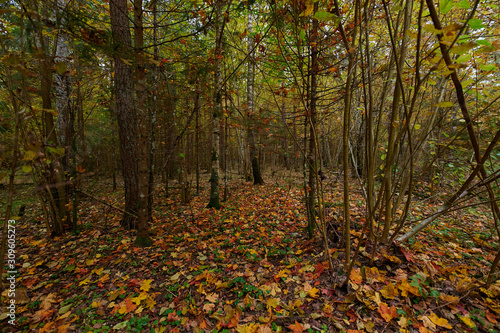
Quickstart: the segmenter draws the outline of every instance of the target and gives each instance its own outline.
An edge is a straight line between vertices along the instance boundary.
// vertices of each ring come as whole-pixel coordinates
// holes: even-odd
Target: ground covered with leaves
[[[500,332],[500,281],[485,289],[478,284],[485,279],[499,245],[482,211],[472,209],[449,215],[401,247],[373,251],[373,247],[364,243],[348,282],[343,271],[343,250],[333,237],[330,244],[334,267],[329,267],[318,234],[312,241],[306,238],[304,208],[301,190],[283,182],[256,187],[240,181],[229,183],[228,197],[221,210],[205,209],[209,193],[194,197],[190,205],[182,207],[175,192],[166,197],[161,192],[155,197],[154,220],[151,224],[153,246],[145,249],[133,247],[135,232],[123,230],[120,225],[121,212],[88,198],[81,204],[78,234],[69,232],[63,237],[48,240],[37,202],[28,202],[25,216],[18,222],[17,255],[18,267],[16,325],[14,331],[25,332],[311,332]],[[341,222],[341,187],[330,184],[327,188],[327,216],[333,236]],[[365,213],[361,198],[352,192],[353,242],[355,246],[361,233]],[[108,182],[99,182],[89,189],[95,196],[117,206],[122,206],[121,192],[111,192]],[[412,210],[413,218],[431,213],[435,208],[426,201]],[[30,186],[18,186],[16,197],[27,199],[35,196]],[[4,313],[0,325],[6,333],[12,330]],[[1,297],[4,308],[8,299],[5,292]]]

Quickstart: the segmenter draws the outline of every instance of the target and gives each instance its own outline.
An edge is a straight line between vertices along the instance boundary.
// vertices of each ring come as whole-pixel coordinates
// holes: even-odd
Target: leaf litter
[[[486,275],[498,245],[485,240],[480,228],[477,213],[460,215],[460,224],[455,223],[456,213],[418,235],[408,244],[374,252],[370,241],[361,251],[347,283],[340,287],[343,270],[343,249],[333,240],[330,247],[335,267],[330,268],[323,252],[319,234],[310,240],[306,238],[304,209],[301,190],[284,184],[257,186],[235,181],[229,184],[229,197],[220,210],[206,209],[207,193],[193,199],[189,206],[181,206],[176,195],[168,197],[157,195],[151,227],[153,246],[145,249],[133,247],[134,231],[124,231],[120,226],[120,215],[108,208],[89,201],[82,202],[79,233],[47,240],[41,225],[31,222],[41,219],[33,208],[30,222],[21,224],[18,238],[19,270],[18,289],[26,297],[17,307],[17,330],[44,332],[143,332],[448,332],[500,331],[500,281],[487,288],[480,287],[479,281]],[[327,194],[327,217],[333,228],[341,222],[341,194],[339,186]],[[351,235],[354,244],[358,243],[364,219],[364,208],[356,202],[363,198],[352,193],[352,217],[355,227]],[[96,188],[103,200],[120,204],[120,192],[110,194],[101,183]],[[425,214],[428,206],[414,208],[414,214]],[[1,325],[7,327],[6,318],[3,314]],[[1,295],[5,305],[6,295]]]

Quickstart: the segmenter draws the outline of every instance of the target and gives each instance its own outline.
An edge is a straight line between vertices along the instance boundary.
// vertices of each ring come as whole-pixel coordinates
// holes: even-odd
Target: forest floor
[[[173,190],[167,198],[161,189],[155,198],[154,215],[151,227],[153,246],[145,249],[133,247],[135,232],[123,230],[120,225],[121,212],[86,197],[81,205],[78,233],[69,232],[63,237],[48,239],[39,205],[31,185],[16,185],[16,210],[21,203],[26,204],[26,212],[16,225],[16,256],[18,275],[16,290],[16,326],[12,327],[5,311],[9,299],[6,290],[2,295],[3,313],[0,324],[5,332],[351,332],[500,332],[500,280],[486,289],[479,284],[485,280],[499,245],[491,227],[491,217],[481,208],[471,208],[450,214],[422,232],[401,247],[373,250],[372,245],[363,246],[349,279],[342,287],[344,253],[339,244],[330,243],[334,267],[330,268],[323,252],[319,234],[310,240],[306,237],[303,195],[299,187],[280,180],[270,181],[263,187],[236,180],[229,183],[228,197],[220,210],[206,209],[208,187],[187,206],[180,205],[178,195]],[[330,181],[326,187],[327,217],[333,235],[342,218],[342,185]],[[112,191],[109,180],[97,181],[86,189],[91,195],[122,208],[122,191]],[[354,246],[358,242],[365,214],[362,196],[353,190],[351,210],[353,225],[351,236]],[[411,218],[415,220],[437,209],[425,199],[412,207]],[[418,192],[425,196],[425,188],[420,188]]]

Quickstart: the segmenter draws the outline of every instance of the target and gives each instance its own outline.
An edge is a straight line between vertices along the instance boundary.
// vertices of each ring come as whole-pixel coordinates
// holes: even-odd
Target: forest
[[[297,332],[323,333],[330,332],[500,332],[500,85],[500,3],[490,0],[1,0],[0,5],[0,179],[1,204],[0,325],[2,332],[236,332],[240,333]]]

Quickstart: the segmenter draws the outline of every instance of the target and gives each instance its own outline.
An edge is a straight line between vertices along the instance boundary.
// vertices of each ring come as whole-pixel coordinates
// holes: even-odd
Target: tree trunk
[[[316,216],[317,216],[315,207],[317,190],[316,183],[316,179],[318,170],[317,149],[316,151],[317,141],[317,128],[316,124],[317,116],[317,86],[318,58],[318,50],[317,43],[319,23],[317,19],[313,19],[310,37],[311,52],[310,71],[310,85],[309,108],[309,146],[307,159],[308,169],[308,189],[307,204],[308,230],[309,238],[312,238],[314,229],[316,224]],[[314,12],[316,12],[318,8],[318,4],[314,3]]]
[[[214,66],[213,70],[214,76],[214,93],[212,103],[212,118],[211,161],[211,174],[210,181],[211,185],[209,202],[206,208],[212,208],[219,209],[220,207],[219,191],[220,165],[219,160],[220,158],[219,153],[220,119],[222,112],[222,86],[221,65],[223,56],[222,47],[222,40],[224,25],[224,19],[222,15],[222,1],[216,1],[215,15],[216,35],[214,58]]]
[[[132,41],[129,26],[128,9],[126,0],[115,0],[110,2],[110,14],[113,38],[113,42],[115,69],[114,81],[115,85],[116,115],[117,114],[119,136],[120,140],[120,150],[125,191],[125,214],[123,215],[122,226],[129,228],[135,228],[137,223],[137,206],[138,198],[137,165],[136,161],[137,155],[136,139],[137,135],[136,125],[137,119],[134,111],[133,88],[133,68],[123,60],[126,59],[129,64],[132,57]]]
[[[148,195],[149,170],[148,163],[148,144],[146,99],[145,62],[143,50],[144,44],[143,22],[142,17],[143,13],[142,0],[134,0],[134,40],[136,67],[135,76],[135,88],[137,123],[137,151],[136,149],[138,196],[137,206],[138,216],[138,228],[135,244],[143,247],[152,245],[152,241],[149,236]]]
[[[69,37],[65,31],[66,27],[64,10],[66,6],[66,0],[57,0],[57,13],[60,18],[60,23],[56,47],[56,52],[54,60],[55,64],[55,76],[56,108],[58,115],[57,120],[58,126],[59,146],[64,147],[64,152],[60,159],[63,165],[58,167],[58,187],[59,212],[64,224],[70,224],[71,218],[70,211],[67,209],[69,201],[70,179],[70,157],[73,151],[74,131],[74,114],[72,96],[73,90],[72,85],[70,56],[69,41]]]
[[[253,52],[254,44],[254,39],[251,35],[253,28],[253,17],[251,11],[251,5],[249,4],[247,9],[248,13],[247,29],[248,37],[247,52],[248,52],[247,75],[247,114],[248,122],[247,133],[250,157],[252,169],[254,185],[260,185],[264,184],[260,169],[255,142],[253,118],[254,111],[254,95],[255,61]]]

